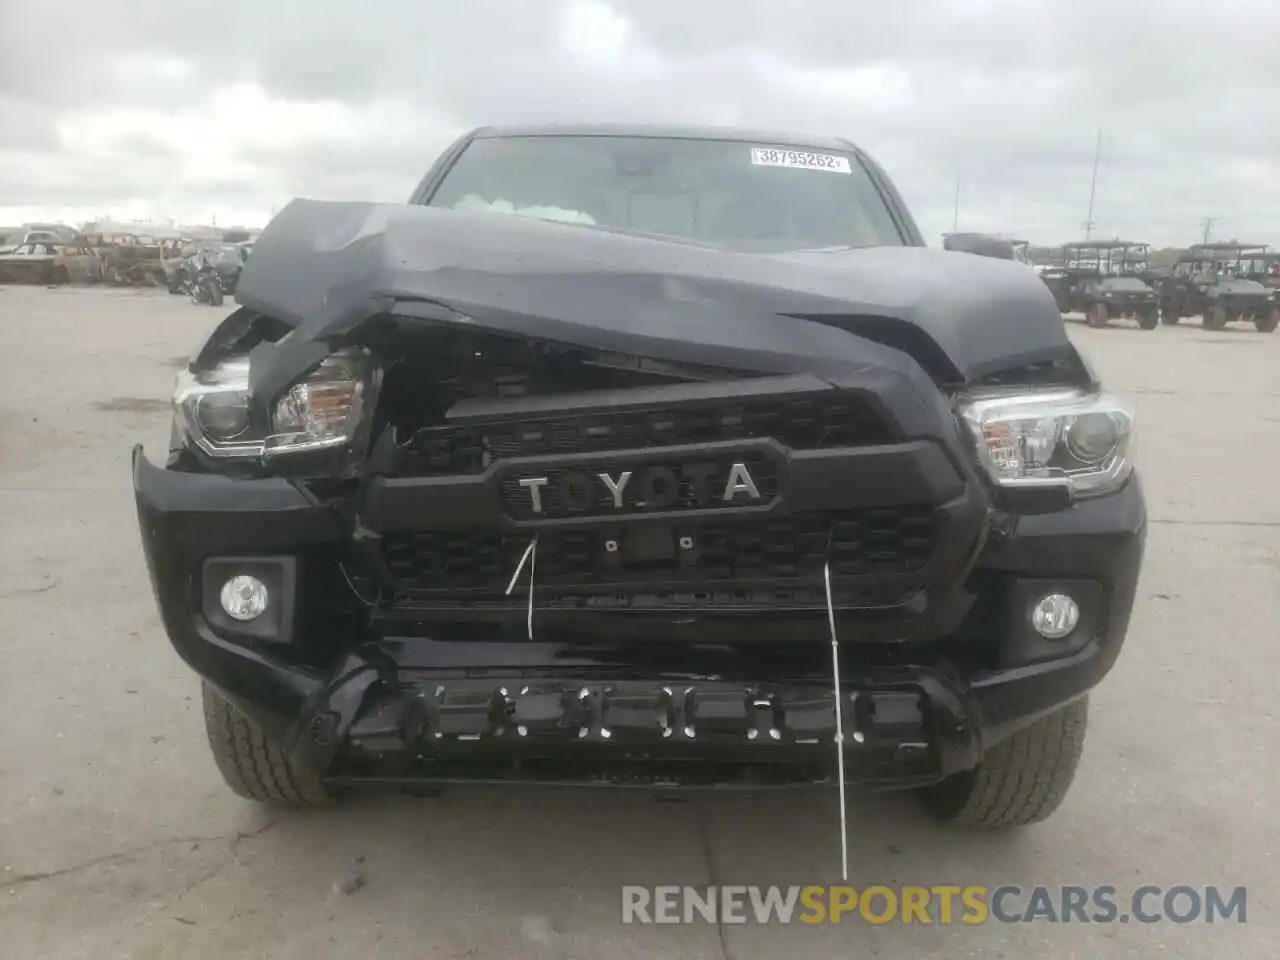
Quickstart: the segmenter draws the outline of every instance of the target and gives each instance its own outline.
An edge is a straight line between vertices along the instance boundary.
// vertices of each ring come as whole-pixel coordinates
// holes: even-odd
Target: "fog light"
[[[223,609],[229,617],[242,622],[253,620],[262,615],[267,608],[269,595],[266,585],[255,577],[246,575],[238,575],[227,580],[222,587],[220,593],[220,602]]]
[[[1075,629],[1079,622],[1080,612],[1078,605],[1072,598],[1064,594],[1055,593],[1044,596],[1034,606],[1031,613],[1031,622],[1034,629],[1046,639],[1055,640],[1065,638]]]

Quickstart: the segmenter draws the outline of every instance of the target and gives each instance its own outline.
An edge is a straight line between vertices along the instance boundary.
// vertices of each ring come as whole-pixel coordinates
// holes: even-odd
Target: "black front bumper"
[[[619,783],[821,782],[832,775],[836,705],[825,633],[778,623],[776,641],[741,645],[722,629],[699,641],[695,616],[667,609],[661,622],[691,624],[689,636],[658,637],[613,628],[645,618],[621,611],[611,617],[539,616],[536,641],[523,637],[523,616],[486,618],[477,623],[370,610],[340,566],[352,558],[352,495],[282,479],[240,479],[168,469],[151,464],[138,447],[133,456],[134,488],[144,550],[165,629],[182,659],[287,749],[295,762],[338,779],[519,779]],[[849,779],[876,786],[920,785],[973,766],[990,745],[1093,688],[1115,663],[1127,629],[1145,537],[1144,501],[1136,476],[1122,491],[1056,512],[1021,516],[991,515],[977,556],[968,535],[942,552],[956,562],[953,581],[930,583],[920,606],[838,613],[842,667],[840,704]],[[220,565],[260,565],[289,602],[272,635],[256,636],[219,617],[213,601]],[[1053,589],[1077,595],[1084,614],[1075,635],[1055,645],[1036,637],[1025,622],[1030,602]],[[762,630],[758,614],[740,622]]]

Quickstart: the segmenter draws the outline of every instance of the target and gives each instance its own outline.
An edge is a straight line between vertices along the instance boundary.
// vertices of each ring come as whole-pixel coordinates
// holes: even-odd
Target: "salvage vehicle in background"
[[[9,253],[0,255],[0,281],[46,284],[50,285],[71,283],[82,284],[97,282],[102,279],[102,261],[92,249],[78,243],[31,242],[22,244]]]
[[[961,252],[998,259],[1015,260],[1014,246],[1009,240],[981,233],[966,232],[943,234],[943,249],[952,252]]]
[[[967,232],[943,234],[943,248],[948,251],[961,252],[1018,262],[1030,267],[1035,266],[1029,254],[1030,242],[1023,240],[1013,240],[987,234]]]
[[[263,802],[322,804],[352,785],[476,780],[671,786],[824,783],[839,791],[843,823],[845,783],[917,790],[940,819],[995,827],[1044,820],[1065,798],[1084,745],[1089,691],[1111,671],[1125,638],[1147,531],[1144,498],[1130,457],[1131,408],[1103,390],[1039,277],[1019,264],[929,249],[892,181],[870,156],[848,141],[720,129],[549,126],[471,131],[446,150],[405,204],[293,200],[261,233],[236,292],[239,305],[208,338],[176,382],[171,446],[163,464],[133,449],[133,486],[144,554],[168,639],[201,679],[211,753],[231,790]]]
[[[1083,313],[1091,327],[1106,327],[1112,320],[1124,318],[1135,320],[1142,329],[1154,329],[1159,323],[1158,294],[1142,279],[1146,272],[1148,244],[1122,240],[1100,241],[1089,240],[1063,245],[1062,266],[1046,270],[1041,275],[1063,313]]]
[[[222,296],[234,294],[246,257],[239,243],[204,243],[189,245],[183,249],[181,259],[166,264],[166,285],[170,294],[187,293],[199,288],[211,276],[217,279],[219,286],[219,304]]]
[[[99,248],[103,259],[103,271],[106,282],[117,285],[159,286],[167,282],[161,242],[154,237],[130,235],[125,237],[119,237]]]
[[[1014,255],[1013,259],[1018,262],[1034,269],[1036,266],[1031,256],[1031,245],[1029,241],[1016,239],[1010,241],[1013,248]]]
[[[1250,274],[1254,258],[1267,255],[1266,245],[1227,242],[1195,244],[1175,265],[1171,274],[1162,284],[1160,290],[1161,318],[1163,323],[1174,326],[1184,317],[1200,315],[1204,329],[1219,330],[1234,322],[1252,322],[1259,332],[1272,333],[1280,324],[1280,289],[1265,284]]]
[[[55,283],[89,284],[99,282],[103,279],[103,260],[96,251],[80,242],[70,242],[55,246],[54,269]]]
[[[65,283],[69,281],[66,264],[59,264],[59,249],[53,242],[28,242],[20,245],[10,253],[0,254],[0,282],[43,284]]]
[[[221,279],[215,266],[207,261],[199,264],[183,279],[183,287],[193,303],[220,306],[224,303],[224,291]]]
[[[1261,252],[1242,257],[1240,269],[1240,278],[1253,280],[1273,290],[1280,289],[1280,252]]]
[[[75,237],[74,229],[62,224],[33,223],[15,227],[0,227],[0,254],[12,253],[20,246],[30,243],[47,243],[62,244],[72,242]]]

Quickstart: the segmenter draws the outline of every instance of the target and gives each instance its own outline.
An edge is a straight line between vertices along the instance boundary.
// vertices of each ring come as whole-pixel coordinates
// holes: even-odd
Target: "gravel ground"
[[[1133,626],[1119,665],[1096,693],[1083,766],[1064,808],[1042,826],[1000,836],[935,827],[903,796],[856,797],[851,805],[853,884],[1111,884],[1126,892],[1142,884],[1249,886],[1247,924],[869,925],[856,920],[837,926],[621,926],[620,884],[821,883],[838,879],[836,798],[819,795],[658,803],[641,796],[475,790],[428,800],[375,795],[331,812],[281,816],[240,801],[222,786],[205,745],[196,679],[171,651],[159,625],[140,552],[129,479],[128,448],[139,440],[158,458],[168,436],[166,399],[176,367],[222,313],[156,292],[6,287],[0,295],[0,702],[0,953],[15,958],[449,957],[615,958],[934,957],[1277,957],[1280,831],[1275,686],[1280,630],[1280,339],[1245,328],[1071,329],[1111,387],[1136,397],[1140,420],[1139,454],[1153,523]]]

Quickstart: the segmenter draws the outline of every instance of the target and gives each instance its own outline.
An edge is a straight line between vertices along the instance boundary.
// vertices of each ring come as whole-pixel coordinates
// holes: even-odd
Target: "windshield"
[[[853,154],[789,149],[763,144],[710,140],[594,136],[574,137],[553,136],[476,139],[465,149],[428,202],[434,206],[515,214],[616,229],[670,235],[721,245],[773,249],[903,245],[903,239],[874,183]]]

